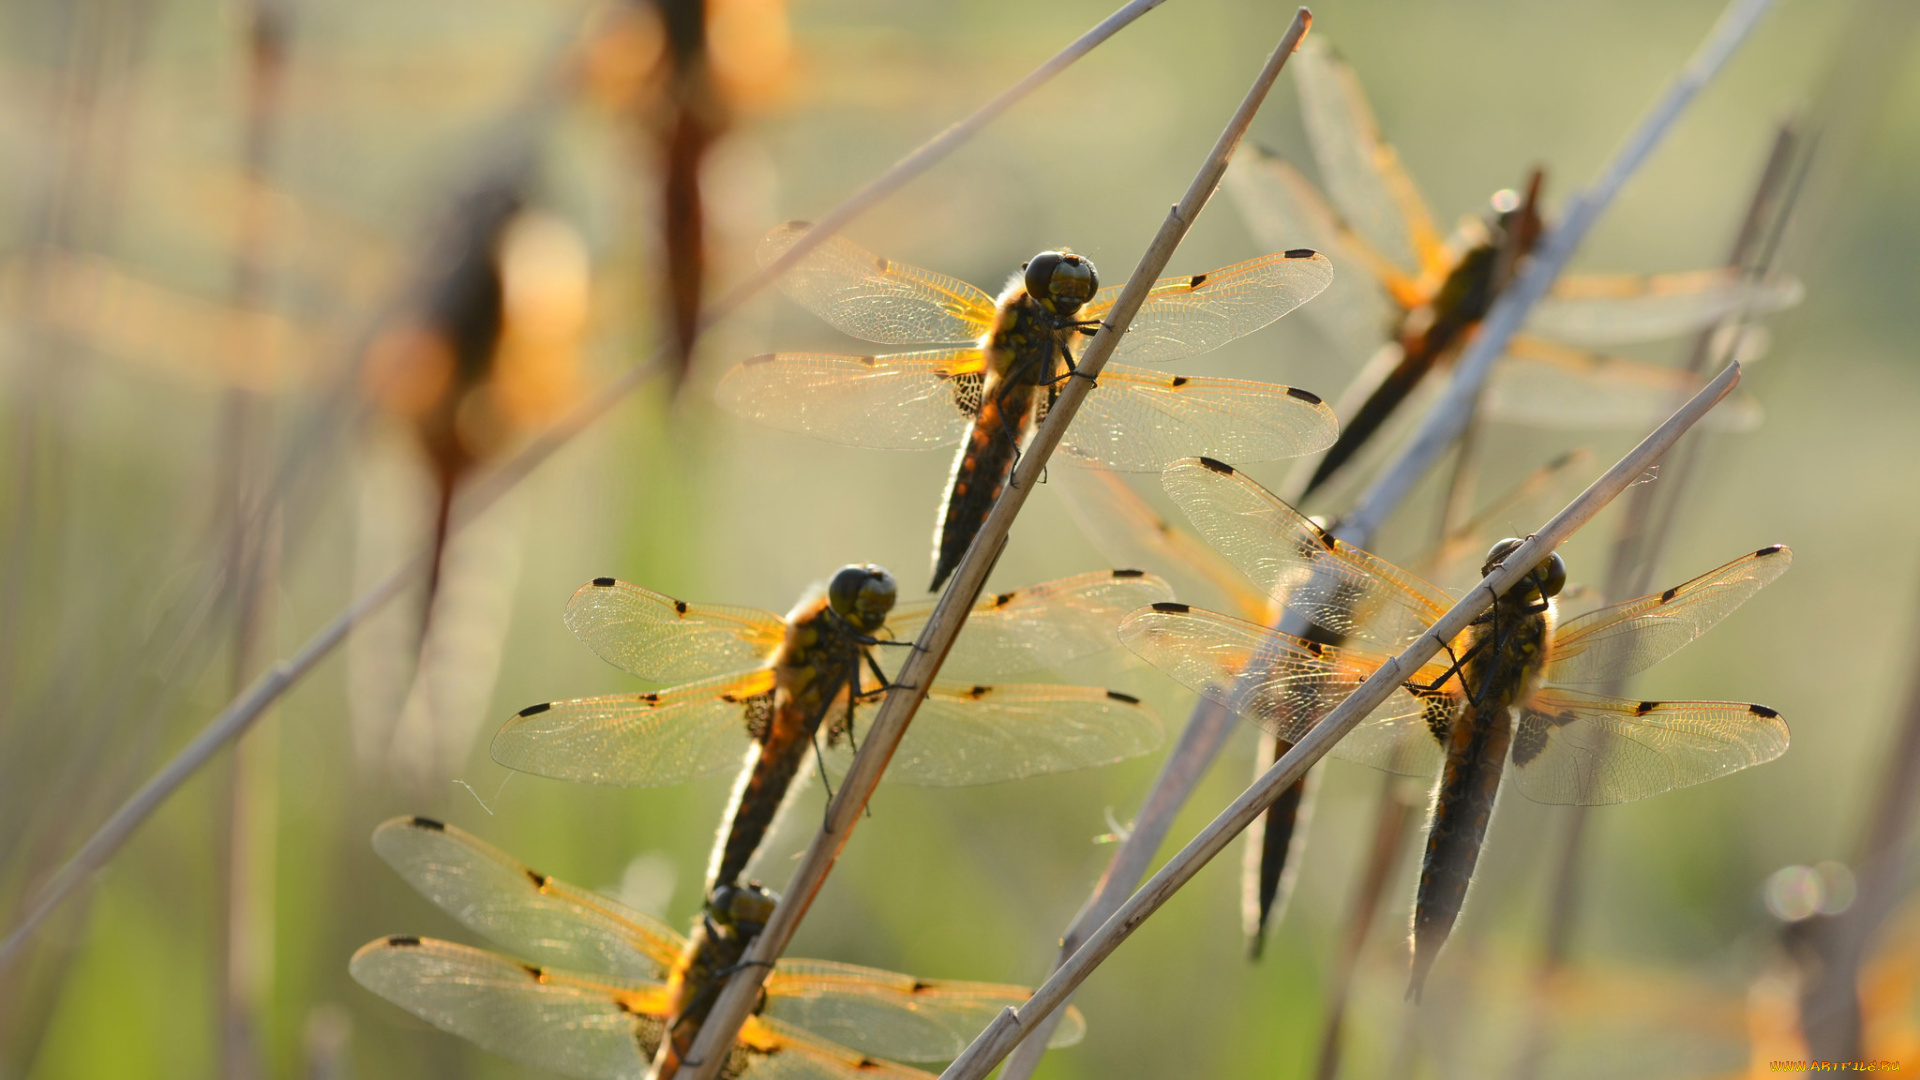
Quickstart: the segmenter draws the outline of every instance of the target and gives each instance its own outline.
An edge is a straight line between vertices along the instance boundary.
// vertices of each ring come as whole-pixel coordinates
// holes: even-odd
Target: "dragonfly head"
[[[1514,585],[1508,595],[1521,599],[1529,599],[1536,594],[1543,599],[1552,598],[1561,592],[1567,581],[1566,564],[1556,551],[1544,559]],[[1525,542],[1519,538],[1509,538],[1500,541],[1491,548],[1482,569],[1483,576],[1491,573]]]
[[[734,930],[747,938],[756,937],[770,919],[778,897],[757,883],[749,883],[744,885],[730,884],[716,887],[707,900],[707,914],[714,923]]]
[[[854,564],[839,569],[828,586],[828,606],[861,633],[874,633],[883,626],[886,616],[897,600],[898,590],[895,580],[886,570],[871,564]]]
[[[1098,288],[1098,274],[1092,262],[1081,255],[1062,251],[1043,251],[1023,265],[1025,289],[1028,295],[1062,319],[1069,318],[1094,295]]]

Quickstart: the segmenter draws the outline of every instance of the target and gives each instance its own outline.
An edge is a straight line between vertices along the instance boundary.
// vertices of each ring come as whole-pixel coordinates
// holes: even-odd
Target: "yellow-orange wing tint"
[[[975,340],[988,329],[995,315],[995,299],[966,282],[878,256],[841,236],[834,236],[811,251],[780,279],[780,286],[788,296],[841,331],[864,340],[888,344],[929,344]],[[765,266],[789,249],[812,226],[805,222],[789,222],[771,231],[761,242],[756,257]]]

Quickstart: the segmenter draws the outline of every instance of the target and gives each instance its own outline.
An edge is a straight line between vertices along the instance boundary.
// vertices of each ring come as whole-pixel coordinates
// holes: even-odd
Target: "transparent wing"
[[[1332,265],[1326,257],[1309,249],[1298,249],[1255,259],[1209,273],[1157,280],[1112,357],[1119,362],[1156,364],[1204,353],[1268,325],[1320,293],[1332,279]],[[1078,315],[1089,322],[1104,319],[1125,286],[1103,288]]]
[[[385,822],[373,832],[374,850],[411,886],[469,928],[513,952],[559,968],[651,980],[662,980],[678,958],[685,941],[667,925],[607,898],[543,875],[460,829],[420,817],[396,817]]]
[[[1387,294],[1416,298],[1420,290],[1414,279],[1345,226],[1311,183],[1287,162],[1256,147],[1243,145],[1228,169],[1224,183],[1258,245],[1267,250],[1283,250],[1307,244],[1327,256],[1336,270],[1334,281],[1304,311],[1304,316],[1355,363],[1366,361],[1389,335],[1400,312]]]
[[[662,683],[679,683],[763,665],[781,645],[785,630],[784,622],[771,612],[745,607],[691,604],[614,578],[598,578],[576,591],[570,599],[564,617],[567,626],[602,659],[644,680]]]
[[[1130,695],[1095,688],[1048,685],[959,686],[935,684],[914,718],[887,768],[885,779],[917,786],[969,786],[1094,767],[1149,753],[1160,745],[1165,735],[1157,714]],[[830,767],[843,772],[852,759],[848,741],[837,738],[826,756]],[[857,731],[867,731],[881,696],[876,694],[863,701],[856,713]]]
[[[664,1005],[664,991],[655,985],[612,978],[596,979],[525,965],[479,949],[428,939],[393,937],[371,943],[355,953],[348,968],[354,979],[376,994],[441,1029],[465,1038],[490,1052],[529,1066],[587,1080],[638,1080],[645,1075],[664,1028],[656,1014]]]
[[[1584,345],[1601,346],[1660,339],[1702,329],[1736,313],[1756,315],[1791,307],[1802,299],[1803,289],[1797,279],[1781,276],[1753,280],[1732,268],[1660,275],[1572,275],[1563,277],[1550,294],[1536,305],[1526,326],[1539,335]]]
[[[1310,392],[1276,384],[1238,380],[1182,377],[1114,365],[1103,369],[1065,436],[1061,449],[1083,463],[1128,471],[1158,471],[1177,459],[1198,454],[1233,462],[1277,460],[1322,451],[1336,440],[1339,428],[1332,409]]]
[[[1203,582],[1220,592],[1244,618],[1264,619],[1270,607],[1267,597],[1251,587],[1246,578],[1194,535],[1168,522],[1121,477],[1105,470],[1065,470],[1053,477],[1050,486],[1061,497],[1087,539],[1115,566],[1144,566],[1187,583],[1176,587],[1176,594],[1184,594],[1189,586]]]
[[[1323,184],[1349,226],[1375,250],[1403,267],[1435,268],[1443,259],[1441,243],[1430,213],[1391,147],[1384,142],[1356,73],[1321,43],[1309,39],[1291,61],[1303,115]]]
[[[952,679],[981,680],[1057,667],[1119,646],[1115,628],[1123,616],[1136,608],[1173,597],[1171,588],[1161,578],[1131,569],[1092,572],[998,594],[987,594],[976,602],[941,670]],[[900,605],[888,619],[888,629],[900,640],[916,640],[935,604],[931,601]],[[905,653],[905,649],[889,649],[887,653]]]
[[[1511,751],[1518,788],[1532,801],[1549,804],[1601,805],[1631,801],[1704,782],[1779,757],[1788,748],[1789,732],[1779,714],[1763,706],[1724,702],[1634,702],[1551,688],[1539,692],[1521,709]]]
[[[722,1080],[937,1080],[931,1073],[876,1058],[813,1036],[790,1025],[761,1016],[753,1016],[743,1025],[733,1059],[721,1069]]]
[[[1336,540],[1277,497],[1227,465],[1204,458],[1177,462],[1162,473],[1163,486],[1207,541],[1271,597],[1327,631],[1397,653],[1434,623],[1453,603],[1448,594],[1385,561]]]
[[[1127,617],[1119,632],[1127,647],[1184,686],[1226,707],[1281,739],[1297,743],[1386,660],[1368,652],[1324,646],[1233,617],[1181,604],[1158,604]],[[1428,725],[1429,709],[1451,714],[1454,698],[1445,692],[1418,696],[1403,686],[1331,750],[1336,756],[1402,775],[1433,775],[1442,759],[1441,747]],[[1417,676],[1422,685],[1435,684],[1445,672],[1445,664],[1429,664]]]
[[[1491,372],[1482,406],[1490,417],[1504,421],[1561,428],[1649,427],[1663,420],[1702,386],[1706,379],[1681,369],[1574,349],[1528,336],[1515,336],[1507,355]],[[1761,408],[1751,395],[1736,392],[1707,414],[1702,426],[1719,431],[1749,431],[1760,425]]]
[[[985,333],[995,316],[995,301],[982,290],[956,279],[879,257],[843,237],[834,236],[809,253],[781,278],[780,285],[787,295],[841,331],[864,340],[890,344],[913,344],[970,341]],[[781,255],[811,227],[807,222],[790,222],[774,229],[761,241],[756,258],[763,267]]]
[[[1637,673],[1662,660],[1707,631],[1791,566],[1791,551],[1781,544],[1754,552],[1668,590],[1590,612],[1563,624],[1556,631],[1546,677],[1552,683],[1592,684]]]
[[[1510,534],[1518,528],[1502,526],[1504,522],[1542,520],[1551,512],[1545,504],[1557,507],[1566,503],[1561,491],[1594,457],[1590,448],[1581,447],[1570,451],[1533,470],[1512,487],[1487,501],[1468,519],[1449,531],[1427,555],[1414,564],[1420,576],[1444,579],[1456,572],[1476,571],[1498,529]],[[1464,565],[1468,559],[1475,560],[1470,568]]]
[[[979,408],[985,363],[976,347],[877,356],[788,353],[753,357],[726,373],[715,392],[719,405],[738,416],[781,429],[847,445],[877,449],[915,450],[956,444]]]
[[[655,693],[620,695],[558,701],[530,707],[506,722],[490,745],[493,758],[506,767],[555,779],[626,786],[661,786],[685,782],[738,768],[750,739],[749,728],[771,708],[774,671],[764,670],[691,684]]]
[[[949,1061],[959,1056],[974,1037],[1005,1009],[1022,1005],[1032,995],[1028,988],[975,982],[922,981],[906,975],[826,961],[782,960],[766,981],[767,1003],[760,1016],[873,1055],[908,1061]],[[1057,1047],[1075,1044],[1085,1035],[1084,1020],[1077,1010],[1070,1010],[1048,1044]]]

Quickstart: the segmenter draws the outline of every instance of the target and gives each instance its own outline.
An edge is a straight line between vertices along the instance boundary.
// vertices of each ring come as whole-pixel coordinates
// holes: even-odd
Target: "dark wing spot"
[[[887,272],[890,267],[889,260],[883,257],[875,257],[875,264],[878,270],[883,273]]]
[[[1198,459],[1202,466],[1212,471],[1225,475],[1232,475],[1236,472],[1233,467],[1215,459],[1203,456]]]
[[[649,692],[638,696],[639,701],[649,704],[655,704],[659,702],[660,696],[658,692]]]
[[[1538,713],[1524,712],[1514,734],[1510,752],[1514,764],[1518,767],[1524,767],[1537,758],[1547,745],[1549,732]]]
[[[1176,388],[1186,385],[1189,381],[1187,377],[1181,376],[1173,376],[1169,382],[1169,386]]]
[[[1654,701],[1641,701],[1636,708],[1636,716],[1643,716],[1653,711],[1659,706],[1660,702]]]
[[[992,687],[984,685],[975,685],[967,692],[970,697],[977,699],[984,697],[992,691]]]
[[[1762,557],[1777,554],[1785,550],[1785,546],[1780,544],[1775,544],[1755,552],[1756,557]]]
[[[416,936],[391,936],[386,939],[386,944],[390,947],[402,948],[417,947],[421,945],[421,939]]]
[[[415,827],[435,831],[444,831],[446,827],[443,823],[433,819],[421,816],[412,816],[409,823]]]
[[[1001,607],[1010,603],[1019,594],[1016,592],[1010,592],[998,594],[993,598],[994,607]]]
[[[1777,711],[1762,705],[1753,704],[1748,706],[1750,712],[1755,715],[1768,719],[1774,719],[1780,717]]]
[[[537,889],[544,889],[550,879],[545,875],[539,873],[529,868],[525,872],[527,877]]]
[[[926,981],[915,979],[910,992],[918,993],[933,988],[935,984]]]
[[[1664,604],[1674,599],[1679,589],[1675,587],[1663,591],[1660,598],[1660,603]]]
[[[1204,283],[1208,276],[1207,274],[1199,274],[1193,276],[1189,282],[1189,289],[1197,289]]]
[[[612,999],[612,1003],[617,1010],[624,1014],[629,1014],[633,1011],[629,1005],[623,1000],[617,997]]]
[[[1116,569],[1110,572],[1112,577],[1118,579],[1128,579],[1141,578],[1145,576],[1145,572],[1138,569]]]
[[[1286,387],[1286,394],[1290,397],[1301,400],[1313,405],[1323,404],[1323,399],[1319,396],[1308,391],[1295,387]]]
[[[617,579],[610,577],[597,577],[591,582],[595,587],[604,588],[614,587],[617,583]]]
[[[684,615],[688,609],[688,605],[684,601],[674,600],[674,608],[677,614]]]
[[[522,964],[521,966],[536,982],[545,982],[546,976],[543,968],[537,965]]]
[[[541,703],[535,705],[529,706],[519,712],[517,715],[524,717],[535,715],[545,712],[551,708],[551,703]]]
[[[1108,699],[1119,701],[1128,704],[1138,705],[1141,700],[1136,697],[1122,692],[1111,690],[1106,691]]]
[[[865,355],[857,358],[865,365],[871,367],[877,364],[878,357],[873,355]]]
[[[1151,605],[1153,610],[1160,612],[1184,614],[1190,612],[1190,606],[1184,603],[1174,602],[1156,602]]]
[[[1300,643],[1304,646],[1309,653],[1317,657],[1323,655],[1323,647],[1322,643],[1309,639],[1300,639]]]
[[[1303,259],[1315,257],[1318,253],[1315,249],[1301,248],[1299,249],[1290,249],[1284,253],[1285,257],[1289,259]]]

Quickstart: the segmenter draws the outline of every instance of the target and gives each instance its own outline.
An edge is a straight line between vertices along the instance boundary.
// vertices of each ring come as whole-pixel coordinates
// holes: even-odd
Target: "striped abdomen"
[[[935,537],[935,558],[931,590],[937,590],[957,566],[1005,485],[1020,443],[1024,439],[1032,416],[1035,385],[1022,381],[993,381],[958,453],[942,505]]]
[[[1447,760],[1436,796],[1416,898],[1413,928],[1414,954],[1409,998],[1417,1000],[1426,976],[1460,913],[1492,812],[1512,734],[1511,712],[1504,704],[1488,708],[1468,708],[1455,720],[1447,749]]]

